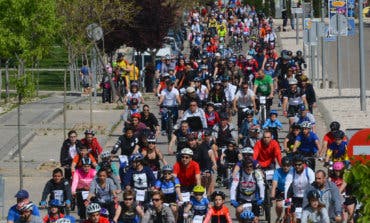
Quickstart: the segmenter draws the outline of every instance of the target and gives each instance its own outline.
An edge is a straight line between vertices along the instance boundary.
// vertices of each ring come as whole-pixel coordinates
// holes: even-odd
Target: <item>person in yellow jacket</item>
[[[140,74],[139,75],[139,70],[137,66],[135,65],[135,61],[130,61],[132,62],[128,63],[126,67],[128,71],[128,76],[129,82],[127,87],[129,87],[131,82],[135,81],[138,82]]]

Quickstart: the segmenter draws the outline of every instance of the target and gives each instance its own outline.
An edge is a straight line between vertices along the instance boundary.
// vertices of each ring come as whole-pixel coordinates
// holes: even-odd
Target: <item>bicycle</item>
[[[294,217],[292,213],[291,212],[291,200],[289,199],[288,198],[286,202],[284,202],[283,209],[283,213],[284,213],[283,217],[282,217],[276,221],[279,223],[292,223],[294,219]]]
[[[259,117],[260,125],[263,125],[265,123],[267,114],[266,106],[267,98],[266,96],[258,96],[259,103],[260,107],[259,112]]]
[[[263,206],[265,218],[266,221],[270,222],[271,220],[271,215],[270,210],[272,206],[272,202],[270,196],[269,196],[271,193],[272,181],[274,173],[274,170],[270,169],[266,169],[265,171],[264,169],[265,181],[265,198]]]
[[[160,113],[163,120],[164,118],[164,123],[166,123],[166,129],[167,139],[169,143],[171,141],[171,137],[173,132],[174,120],[173,121],[174,116],[170,108],[168,107],[163,106],[160,110]]]

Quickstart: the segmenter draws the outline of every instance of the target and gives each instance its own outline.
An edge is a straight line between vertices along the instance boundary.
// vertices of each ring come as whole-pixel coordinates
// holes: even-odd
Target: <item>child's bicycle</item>
[[[279,223],[292,223],[294,219],[294,217],[292,213],[291,212],[291,199],[286,199],[288,200],[284,201],[283,208],[283,213],[284,213],[283,217],[282,217],[276,221]]]

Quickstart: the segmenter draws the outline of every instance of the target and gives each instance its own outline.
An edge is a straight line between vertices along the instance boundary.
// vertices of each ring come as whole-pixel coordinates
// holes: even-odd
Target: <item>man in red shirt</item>
[[[260,140],[255,144],[254,149],[253,159],[258,161],[261,167],[264,168],[272,169],[274,164],[276,159],[279,164],[281,167],[281,159],[282,157],[280,147],[277,141],[273,139],[272,140],[272,135],[270,131],[265,131],[263,135],[263,139]]]
[[[88,219],[83,222],[86,223],[109,223],[109,220],[106,218],[101,216],[100,214],[101,208],[99,204],[97,203],[92,203],[88,205],[86,209],[88,217]]]
[[[193,152],[190,148],[185,148],[181,150],[181,160],[176,162],[174,165],[174,176],[178,178],[180,182],[181,186],[181,191],[192,191],[193,187],[197,185],[201,185],[201,179],[200,172],[201,174],[200,168],[198,163],[192,160]]]

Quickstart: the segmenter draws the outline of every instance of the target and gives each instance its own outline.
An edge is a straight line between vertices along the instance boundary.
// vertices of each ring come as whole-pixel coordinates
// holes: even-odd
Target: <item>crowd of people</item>
[[[306,64],[301,51],[281,50],[279,54],[275,48],[276,35],[274,31],[273,20],[249,5],[243,5],[240,1],[231,0],[226,6],[220,1],[212,7],[195,8],[189,12],[187,38],[190,43],[190,55],[164,56],[152,72],[157,84],[149,87],[158,98],[158,106],[165,109],[161,116],[161,124],[145,102],[137,82],[139,72],[134,65],[125,63],[122,55],[118,55],[112,70],[117,81],[123,76],[126,83],[122,100],[128,107],[122,115],[124,122],[123,135],[119,137],[111,151],[102,148],[92,130],[86,130],[80,141],[76,131],[71,130],[61,148],[60,161],[62,168],[55,168],[43,191],[40,206],[48,209],[48,215],[41,219],[37,206],[29,200],[29,193],[23,189],[16,194],[17,204],[9,210],[8,223],[26,222],[33,223],[46,222],[68,223],[76,221],[68,212],[76,207],[79,218],[86,223],[116,223],[139,222],[167,223],[180,222],[231,223],[233,216],[240,222],[259,222],[262,211],[269,222],[271,202],[275,202],[276,222],[280,222],[289,217],[296,222],[353,222],[357,202],[353,194],[353,185],[347,185],[343,178],[344,171],[350,167],[347,151],[347,140],[338,122],[331,122],[329,131],[321,142],[317,134],[314,112],[316,105],[315,92],[305,73]],[[157,144],[157,140],[160,134],[168,136],[168,153],[177,155],[175,164],[168,162]],[[276,109],[281,109],[288,122],[289,133],[283,139],[279,138],[279,131],[284,127]],[[316,170],[316,160],[323,161],[328,171]],[[104,92],[102,102],[111,102],[112,98],[109,92]],[[235,208],[235,216],[230,215],[226,200]],[[262,115],[262,105],[265,109],[266,116]],[[226,196],[221,187],[229,191]]]

